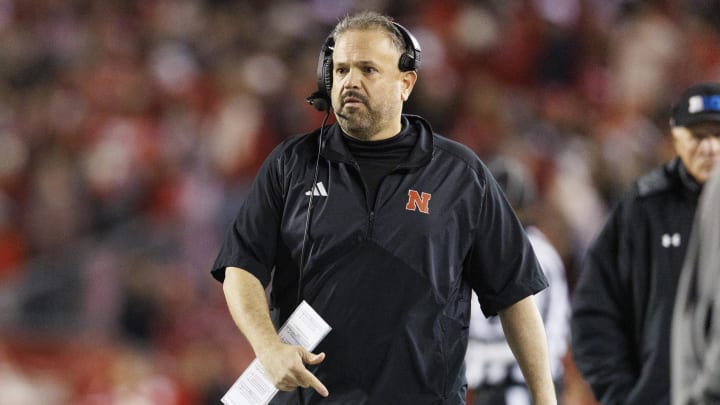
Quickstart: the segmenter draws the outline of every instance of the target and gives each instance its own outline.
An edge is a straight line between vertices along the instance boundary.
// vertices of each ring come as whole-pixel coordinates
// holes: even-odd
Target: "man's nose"
[[[357,69],[350,69],[346,75],[343,79],[343,88],[358,88],[360,81],[360,75]]]

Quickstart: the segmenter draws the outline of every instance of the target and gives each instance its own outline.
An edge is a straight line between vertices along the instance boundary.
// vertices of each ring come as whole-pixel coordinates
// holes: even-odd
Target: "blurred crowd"
[[[414,33],[422,47],[423,69],[405,112],[425,116],[437,132],[466,144],[485,160],[504,154],[522,162],[531,172],[541,198],[533,216],[565,260],[571,290],[583,254],[612,205],[634,177],[672,155],[667,125],[670,101],[691,82],[720,79],[720,0],[493,0],[481,1],[297,0],[293,1],[223,0],[0,0],[0,380],[1,404],[215,404],[254,356],[227,313],[220,285],[208,274],[220,241],[264,157],[284,138],[317,128],[323,116],[303,102],[316,87],[315,74],[320,45],[338,18],[363,7],[390,15]],[[564,404],[592,404],[578,382],[568,379]]]

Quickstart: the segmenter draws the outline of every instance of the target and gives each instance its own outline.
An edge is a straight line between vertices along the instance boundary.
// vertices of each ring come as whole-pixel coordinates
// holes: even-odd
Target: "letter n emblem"
[[[410,189],[408,192],[408,201],[405,208],[410,211],[414,211],[418,210],[422,213],[429,214],[429,202],[431,198],[431,194],[423,192],[420,194],[418,191]]]

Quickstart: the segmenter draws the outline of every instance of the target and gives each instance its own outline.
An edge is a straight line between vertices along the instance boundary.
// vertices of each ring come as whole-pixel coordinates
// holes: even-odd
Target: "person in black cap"
[[[676,157],[637,179],[613,209],[606,223],[587,253],[572,300],[571,325],[571,348],[577,367],[590,386],[597,399],[603,404],[670,404],[670,334],[676,291],[700,193],[720,155],[720,83],[701,83],[687,88],[672,109],[670,124]]]

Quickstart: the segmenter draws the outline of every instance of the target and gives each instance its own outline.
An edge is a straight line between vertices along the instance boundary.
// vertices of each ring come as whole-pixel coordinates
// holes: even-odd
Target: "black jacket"
[[[695,213],[700,187],[687,172],[680,160],[676,158],[638,179],[612,212],[606,224],[587,254],[577,287],[573,294],[571,329],[572,333],[572,350],[577,367],[590,385],[597,399],[604,405],[619,404],[656,405],[669,404],[670,381],[669,344],[673,308],[677,285]]]
[[[247,269],[266,286],[272,281],[272,302],[278,309],[281,324],[294,308],[308,195],[312,189],[315,193],[308,247],[309,254],[303,280],[304,298],[334,328],[316,350],[326,352],[326,360],[312,370],[328,388],[331,396],[324,400],[311,390],[304,390],[305,403],[362,404],[464,404],[465,387],[462,365],[468,337],[471,286],[478,293],[484,312],[490,315],[547,286],[524,231],[485,166],[470,149],[432,133],[428,123],[418,117],[403,116],[403,130],[417,139],[407,159],[381,181],[372,207],[366,200],[366,192],[359,168],[343,142],[339,126],[328,126],[316,186],[312,182],[319,131],[289,139],[276,148],[265,162],[224,243],[213,269],[213,276],[222,281],[226,265]],[[297,393],[280,393],[273,403],[297,403]]]

